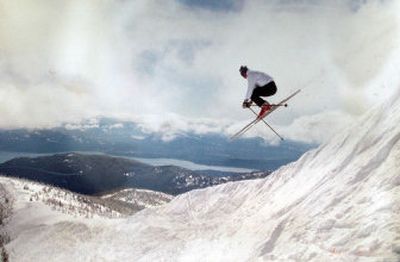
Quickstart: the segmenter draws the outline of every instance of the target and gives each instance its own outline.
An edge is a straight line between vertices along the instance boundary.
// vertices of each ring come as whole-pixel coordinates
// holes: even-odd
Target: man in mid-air
[[[265,97],[274,95],[276,93],[277,89],[276,85],[272,77],[265,73],[251,70],[246,66],[241,66],[239,70],[242,77],[248,80],[248,87],[245,98],[242,105],[243,108],[247,108],[251,106],[252,102],[261,108],[261,109],[258,115],[259,119],[263,118],[266,113],[271,109],[271,105],[261,97]]]

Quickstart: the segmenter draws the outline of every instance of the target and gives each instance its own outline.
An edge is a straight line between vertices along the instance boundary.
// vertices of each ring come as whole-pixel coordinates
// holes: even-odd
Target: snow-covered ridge
[[[43,184],[21,179],[2,177],[0,175],[0,183],[3,187],[7,188],[14,200],[22,203],[31,202],[37,202],[45,205],[58,212],[76,217],[94,218],[95,217],[116,218],[125,216],[124,212],[119,212],[111,207],[109,207],[105,201],[101,202],[98,198],[94,197],[77,194],[63,189]]]
[[[139,257],[139,261],[160,260],[165,257],[169,261],[255,261],[260,260],[303,261],[397,261],[400,257],[400,168],[399,164],[400,152],[400,97],[387,104],[371,111],[350,127],[319,148],[306,154],[298,161],[282,168],[263,180],[244,181],[218,186],[204,190],[196,190],[179,196],[170,203],[155,210],[146,210],[131,218],[124,226],[128,231],[136,231],[130,243],[138,247],[133,254],[124,254],[118,258]]]
[[[306,154],[298,161],[282,168],[263,180],[232,183],[204,190],[199,190],[180,196],[169,204],[159,209],[158,215],[164,216],[152,221],[146,220],[148,227],[155,227],[154,221],[160,220],[176,230],[191,232],[197,236],[178,247],[172,245],[158,250],[145,258],[156,258],[160,253],[167,254],[174,248],[178,249],[175,259],[186,261],[190,254],[196,254],[197,262],[202,258],[216,261],[220,258],[232,261],[265,260],[327,261],[368,259],[370,261],[400,261],[400,125],[400,99],[397,97],[385,105],[371,111],[348,129],[337,135],[328,143]],[[211,252],[202,251],[207,249],[211,242],[218,247]],[[149,210],[137,215],[137,220],[139,216],[152,217]],[[181,224],[174,223],[174,220],[185,221]],[[183,237],[177,233],[176,238]]]
[[[108,199],[120,201],[126,203],[134,204],[140,208],[150,208],[165,204],[171,201],[174,197],[174,196],[159,192],[149,190],[139,189],[125,189],[114,193],[102,196],[102,199]]]
[[[131,189],[127,189],[115,192],[115,193],[99,197],[79,194],[60,188],[23,179],[11,178],[0,176],[0,180],[1,192],[8,195],[11,200],[15,199],[25,202],[38,202],[44,204],[53,210],[76,217],[94,218],[98,217],[107,218],[118,218],[125,217],[145,208],[164,204],[172,200],[173,196],[166,194],[149,190]]]
[[[7,245],[12,260],[23,261],[39,261],[45,259],[48,250],[53,250],[52,257],[55,261],[87,261],[94,260],[117,261],[400,261],[400,124],[400,93],[395,99],[369,112],[356,123],[317,149],[305,154],[301,159],[280,169],[264,179],[229,183],[201,190],[195,190],[177,197],[168,204],[152,209],[146,209],[126,219],[121,219],[110,224],[100,223],[95,219],[79,224],[70,221],[67,228],[63,225],[44,226],[14,239]],[[42,243],[34,247],[28,243]]]

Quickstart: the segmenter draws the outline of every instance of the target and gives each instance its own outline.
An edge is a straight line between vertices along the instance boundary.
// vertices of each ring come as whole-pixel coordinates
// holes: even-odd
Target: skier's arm
[[[243,108],[248,108],[250,107],[252,103],[251,99],[250,99],[254,89],[251,84],[249,79],[249,83],[245,98],[242,105]]]
[[[254,89],[255,87],[255,83],[254,78],[249,76],[248,79],[248,88],[246,93],[245,100],[250,100],[251,97]]]
[[[252,102],[251,100],[244,100],[242,104],[242,107],[245,108],[249,108],[251,106]]]

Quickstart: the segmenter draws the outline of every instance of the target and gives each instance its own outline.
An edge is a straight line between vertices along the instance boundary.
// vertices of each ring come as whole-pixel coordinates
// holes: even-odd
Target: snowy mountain
[[[369,112],[356,123],[336,136],[329,142],[305,154],[296,162],[283,167],[264,179],[229,183],[180,195],[167,204],[153,209],[146,209],[126,219],[109,219],[105,222],[99,219],[63,221],[55,215],[43,217],[40,224],[30,218],[28,226],[20,222],[34,211],[26,207],[24,218],[13,215],[7,228],[12,239],[6,246],[12,261],[41,261],[50,258],[54,261],[246,261],[400,261],[400,125],[400,93],[395,99]],[[13,208],[21,208],[21,204]]]
[[[112,219],[123,218],[133,214],[145,208],[153,208],[156,206],[162,205],[172,200],[174,196],[148,190],[139,190],[131,189],[119,191],[109,195],[98,197],[77,194],[63,189],[21,179],[0,177],[0,225],[8,224],[5,230],[3,226],[0,231],[0,261],[7,261],[8,254],[4,248],[3,245],[12,239],[14,235],[35,226],[40,226],[42,222],[49,223],[79,223],[79,221],[94,220],[106,221]]]
[[[64,189],[51,186],[22,179],[8,178],[0,176],[1,193],[8,196],[11,202],[24,200],[26,202],[45,204],[53,210],[66,214],[79,217],[93,218],[97,217],[108,218],[118,218],[125,217],[148,207],[153,207],[164,204],[172,200],[174,196],[149,190],[128,189],[114,192],[113,194],[101,196],[91,196],[78,194]],[[3,197],[5,200],[7,197]]]

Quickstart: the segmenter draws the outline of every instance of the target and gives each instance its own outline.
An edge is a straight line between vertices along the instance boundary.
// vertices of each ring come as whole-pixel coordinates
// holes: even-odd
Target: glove
[[[247,99],[243,101],[242,107],[245,108],[249,108],[251,106],[252,102],[252,101]]]

